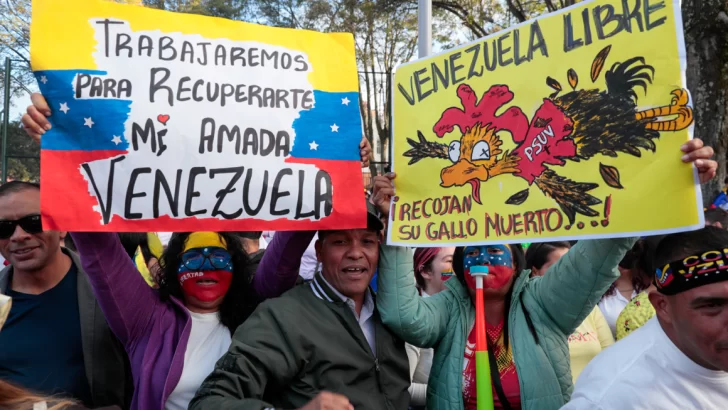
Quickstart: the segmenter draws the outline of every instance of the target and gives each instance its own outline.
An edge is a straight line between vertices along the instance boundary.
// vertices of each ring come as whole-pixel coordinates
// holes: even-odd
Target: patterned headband
[[[656,269],[655,283],[659,292],[666,295],[673,295],[701,286],[728,280],[728,248],[721,250],[711,250],[692,255],[667,264],[660,268]]]

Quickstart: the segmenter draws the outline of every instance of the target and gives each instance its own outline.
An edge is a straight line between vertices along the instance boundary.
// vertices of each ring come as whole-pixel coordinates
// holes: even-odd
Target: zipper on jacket
[[[384,392],[384,389],[382,384],[381,375],[381,370],[379,364],[378,358],[375,358],[374,362],[375,370],[375,375],[377,380],[377,384],[381,395],[385,402],[387,409],[394,410],[394,406],[387,397]]]
[[[383,394],[384,390],[382,385],[380,373],[381,373],[379,365],[378,358],[375,358],[374,362],[375,368],[375,375],[377,380],[377,384],[381,393]]]

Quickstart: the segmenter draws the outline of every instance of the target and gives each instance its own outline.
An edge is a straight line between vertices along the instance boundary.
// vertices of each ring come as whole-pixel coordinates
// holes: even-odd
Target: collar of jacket
[[[313,280],[309,284],[314,294],[320,299],[325,300],[329,302],[335,302],[344,303],[341,299],[331,288],[322,277],[320,272],[317,272],[314,276]]]
[[[313,292],[318,298],[329,302],[345,304],[345,303],[331,288],[321,275],[321,272],[317,272],[312,279],[308,284]],[[369,286],[368,289],[372,298],[372,301],[376,303],[375,292]]]
[[[93,348],[96,335],[95,316],[97,305],[93,290],[87,277],[83,269],[79,256],[75,253],[63,247],[60,248],[65,255],[70,257],[77,270],[77,296],[79,308],[79,317],[81,329],[82,347],[84,358],[84,365],[92,396],[94,392],[94,360]],[[6,293],[9,286],[9,280],[13,271],[12,265],[7,265],[0,273],[0,292]]]

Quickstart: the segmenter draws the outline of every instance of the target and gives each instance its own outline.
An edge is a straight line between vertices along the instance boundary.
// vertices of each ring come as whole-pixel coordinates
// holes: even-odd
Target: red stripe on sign
[[[120,151],[59,151],[41,150],[41,211],[44,229],[70,231],[155,232],[212,231],[304,230],[353,229],[366,227],[366,208],[360,162],[349,161],[302,159],[292,159],[287,162],[312,164],[329,173],[333,187],[333,213],[317,222],[280,219],[269,221],[257,219],[222,220],[214,218],[199,218],[193,217],[177,219],[165,216],[153,220],[127,221],[115,214],[108,225],[102,225],[101,213],[93,209],[99,206],[96,197],[89,194],[88,185],[80,171],[80,164],[74,172],[68,172],[69,164],[78,164],[111,157],[125,153]]]

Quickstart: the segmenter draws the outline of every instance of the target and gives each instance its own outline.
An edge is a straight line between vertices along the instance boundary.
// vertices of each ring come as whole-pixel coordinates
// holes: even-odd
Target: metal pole
[[[421,58],[425,57],[431,54],[432,46],[432,5],[431,0],[418,0],[418,57]]]
[[[8,130],[9,126],[10,108],[10,100],[11,68],[11,59],[6,57],[5,64],[4,89],[4,114],[3,119],[2,142],[2,184],[7,183],[7,163],[8,159],[7,150]]]

